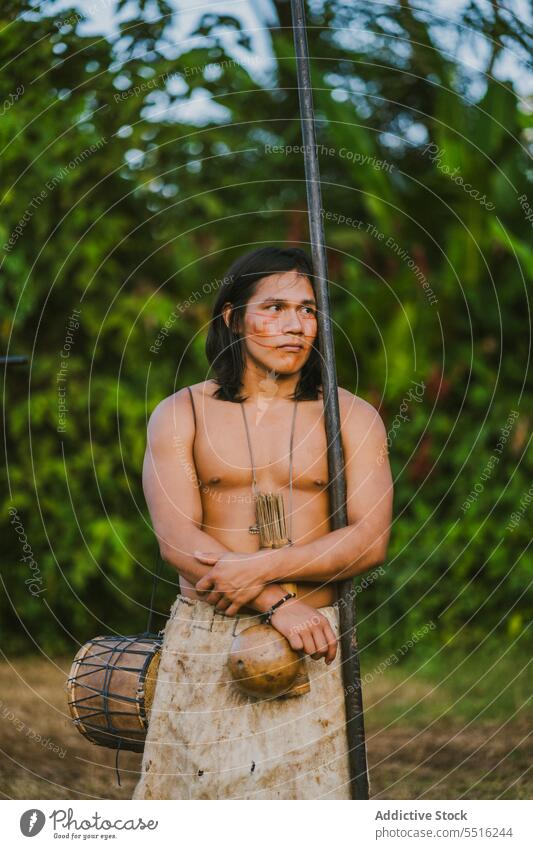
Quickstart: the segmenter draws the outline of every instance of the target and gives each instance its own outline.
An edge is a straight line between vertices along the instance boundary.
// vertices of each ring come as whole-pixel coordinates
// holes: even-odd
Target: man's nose
[[[301,318],[298,314],[296,310],[287,310],[283,318],[282,327],[283,332],[303,332],[303,326]]]

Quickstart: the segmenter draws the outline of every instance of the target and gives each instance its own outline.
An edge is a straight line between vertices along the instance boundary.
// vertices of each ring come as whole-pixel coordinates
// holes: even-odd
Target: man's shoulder
[[[379,436],[386,430],[380,414],[376,408],[370,403],[361,397],[342,387],[338,387],[339,407],[343,426],[347,426],[351,432],[366,433],[370,430],[374,432]]]
[[[149,417],[148,426],[148,431],[151,436],[156,437],[162,436],[170,431],[182,430],[189,430],[194,423],[193,413],[189,393],[189,387],[186,386],[159,401]],[[190,388],[195,398],[200,398],[211,393],[214,383],[211,379],[195,384],[191,384]]]
[[[193,393],[195,398],[198,396],[212,397],[213,393],[218,387],[218,385],[214,379],[209,379],[195,384],[191,384],[190,387]],[[179,392],[187,392],[187,388],[184,389]]]
[[[191,390],[195,399],[210,395],[215,385],[214,380],[207,380],[198,383],[183,387],[175,392],[159,401],[152,413],[150,417],[162,418],[172,414],[175,410],[191,404],[189,393],[189,389]]]

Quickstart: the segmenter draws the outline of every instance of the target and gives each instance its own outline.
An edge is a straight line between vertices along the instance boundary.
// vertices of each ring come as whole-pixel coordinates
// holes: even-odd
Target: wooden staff
[[[292,18],[296,58],[310,232],[318,312],[318,325],[326,434],[328,447],[329,499],[333,530],[347,526],[346,493],[343,450],[341,439],[336,366],[329,300],[327,261],[323,230],[320,176],[316,147],[314,113],[303,0],[291,0]],[[360,669],[356,635],[355,603],[352,578],[338,583],[341,652],[346,713],[346,729],[348,741],[352,799],[369,799],[369,793]]]

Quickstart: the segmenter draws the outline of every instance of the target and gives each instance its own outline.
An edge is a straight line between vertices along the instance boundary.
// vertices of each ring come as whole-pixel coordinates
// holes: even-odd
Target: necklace
[[[256,523],[249,527],[249,533],[260,535],[260,548],[280,548],[287,545],[293,545],[292,534],[293,445],[295,426],[296,412],[298,400],[294,404],[290,440],[289,483],[289,534],[286,530],[284,504],[281,492],[275,494],[258,492],[250,436],[245,410],[242,402],[241,406],[246,432],[252,469],[252,488],[256,511]],[[306,666],[302,658],[300,668],[289,691],[283,695],[288,696],[302,695],[310,691],[310,682]],[[292,593],[297,599],[300,595],[298,583],[285,581],[277,585],[285,591]],[[271,622],[267,627],[273,629]],[[246,628],[241,634],[246,634]]]
[[[249,430],[243,402],[241,406],[249,450],[252,469],[252,489],[256,514],[256,523],[249,527],[249,533],[260,535],[260,548],[279,548],[286,545],[292,545],[292,519],[293,459],[293,442],[295,426],[296,412],[298,400],[294,404],[290,438],[289,485],[289,533],[287,530],[283,497],[281,493],[272,493],[260,492],[257,487],[254,462]]]

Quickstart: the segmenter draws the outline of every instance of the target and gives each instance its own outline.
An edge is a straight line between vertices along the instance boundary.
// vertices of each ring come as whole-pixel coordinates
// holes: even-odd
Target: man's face
[[[246,355],[268,370],[273,370],[279,374],[290,374],[301,370],[310,355],[312,346],[317,334],[316,302],[312,286],[308,278],[296,271],[288,271],[266,277],[259,281],[255,293],[247,303],[242,317],[241,324]]]

